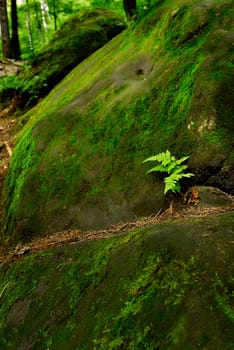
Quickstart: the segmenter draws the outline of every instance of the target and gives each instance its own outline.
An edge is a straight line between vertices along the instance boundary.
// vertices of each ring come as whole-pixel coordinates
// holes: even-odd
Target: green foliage
[[[11,89],[15,88],[17,90],[20,86],[20,81],[17,76],[13,75],[9,75],[11,76],[3,77],[0,80],[0,91],[5,91],[3,90]]]
[[[27,65],[22,66],[18,74],[0,79],[0,96],[8,96],[10,90],[12,95],[20,100],[21,108],[32,106],[40,98],[45,96],[70,70],[120,32],[125,28],[124,19],[113,11],[105,9],[86,9],[75,14],[69,17],[63,24],[52,36],[49,42],[44,42],[36,56],[26,63]],[[66,50],[62,49],[66,46]]]
[[[230,320],[230,322],[234,323],[234,315],[233,304],[234,294],[233,290],[230,294],[228,287],[224,285],[224,284],[219,275],[216,273],[212,284],[210,294],[215,297],[214,298],[217,304],[217,308],[222,311],[225,316]],[[226,281],[231,285],[233,285],[234,281],[234,277],[231,277],[229,281]]]
[[[168,176],[164,178],[165,185],[164,194],[165,194],[170,190],[174,193],[178,192],[179,193],[181,189],[179,182],[182,178],[188,178],[195,175],[192,173],[185,173],[184,170],[187,169],[187,165],[182,165],[183,162],[187,160],[189,156],[184,157],[180,159],[176,159],[175,157],[171,155],[170,151],[167,150],[166,152],[163,152],[156,155],[148,158],[143,161],[143,163],[151,161],[156,161],[161,164],[159,164],[155,167],[151,168],[147,173],[156,172],[161,172],[166,173],[170,176]]]
[[[55,15],[58,29],[63,23],[70,15],[75,14],[83,8],[87,6],[87,4],[83,4],[83,2],[77,1],[62,1],[56,1],[46,0],[45,3],[46,5],[41,6],[40,2],[36,1],[32,2],[28,2],[28,4],[23,3],[18,6],[19,35],[22,58],[25,59],[29,59],[36,56],[43,46],[45,42],[48,42],[51,38],[54,32],[54,17]],[[25,21],[28,15],[31,22],[26,26]],[[29,37],[31,34],[31,43]]]

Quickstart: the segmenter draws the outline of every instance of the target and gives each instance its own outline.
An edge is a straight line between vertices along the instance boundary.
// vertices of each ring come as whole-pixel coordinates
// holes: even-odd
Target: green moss
[[[53,349],[134,349],[189,349],[197,349],[198,344],[211,350],[215,347],[226,350],[232,348],[232,323],[233,319],[232,300],[232,248],[229,241],[233,239],[233,213],[203,218],[198,218],[169,222],[124,235],[98,241],[91,241],[33,254],[13,263],[2,264],[0,268],[0,292],[1,296],[0,331],[0,347],[6,349],[15,349],[24,346],[39,349],[49,347]]]
[[[35,108],[24,117],[24,122],[30,119],[22,132],[15,150],[5,188],[5,213],[4,217],[5,235],[11,242],[38,234],[44,234],[67,228],[96,228],[105,227],[115,222],[158,211],[164,204],[162,187],[164,183],[159,179],[146,177],[146,168],[141,162],[149,156],[169,149],[177,157],[190,154],[190,168],[197,168],[194,182],[203,183],[203,173],[220,167],[224,160],[228,160],[232,145],[233,99],[230,58],[232,46],[231,37],[231,1],[212,1],[203,7],[199,1],[178,0],[174,2],[165,1],[153,6],[146,16],[81,63]],[[227,191],[232,192],[231,184]],[[16,174],[20,175],[15,181]]]

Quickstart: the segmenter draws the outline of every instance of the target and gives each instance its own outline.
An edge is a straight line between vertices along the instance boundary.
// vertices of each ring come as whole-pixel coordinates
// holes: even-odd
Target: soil
[[[7,59],[1,60],[0,58],[0,78],[2,77],[16,74],[19,70],[19,69],[24,63],[21,61],[17,61],[9,59]]]
[[[2,117],[0,112],[0,193],[2,193],[3,183],[7,173],[10,159],[12,154],[12,150],[14,146],[14,140],[13,129],[16,122],[16,119],[4,117]],[[1,218],[2,212],[1,205],[0,206],[0,220]]]

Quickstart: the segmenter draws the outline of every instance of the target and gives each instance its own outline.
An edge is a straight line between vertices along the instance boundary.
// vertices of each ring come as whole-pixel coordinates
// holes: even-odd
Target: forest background
[[[0,33],[1,37],[0,54],[2,58],[27,60],[34,57],[43,45],[48,42],[53,34],[69,16],[73,15],[86,8],[92,8],[103,7],[117,11],[119,14],[124,15],[124,6],[126,9],[126,4],[132,6],[136,6],[136,1],[110,0],[26,0],[0,0],[0,25],[1,29]],[[144,0],[138,0],[137,5],[138,13],[146,11],[156,1]]]

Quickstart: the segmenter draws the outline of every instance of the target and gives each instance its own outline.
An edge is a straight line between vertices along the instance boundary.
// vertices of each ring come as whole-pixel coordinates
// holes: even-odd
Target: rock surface
[[[228,350],[232,348],[233,330],[233,321],[234,317],[232,308],[233,272],[234,217],[232,212],[212,216],[182,219],[161,223],[152,227],[113,237],[108,239],[88,241],[42,251],[21,258],[14,263],[7,261],[0,265],[0,349],[64,349],[68,350],[81,349],[159,349],[163,350],[174,349],[192,350],[201,349],[212,350],[217,349]]]
[[[154,213],[168,205],[163,194],[163,178],[156,175],[146,175],[148,168],[142,161],[152,155],[169,150],[178,158],[189,154],[188,169],[196,175],[181,184],[184,190],[193,185],[215,185],[229,195],[233,195],[233,86],[231,58],[233,50],[232,11],[231,1],[177,1],[157,4],[141,19],[82,62],[35,107],[21,119],[21,124],[26,124],[21,133],[12,157],[9,173],[5,185],[4,239],[12,242],[29,240],[34,236],[70,229],[101,229],[115,223]]]

